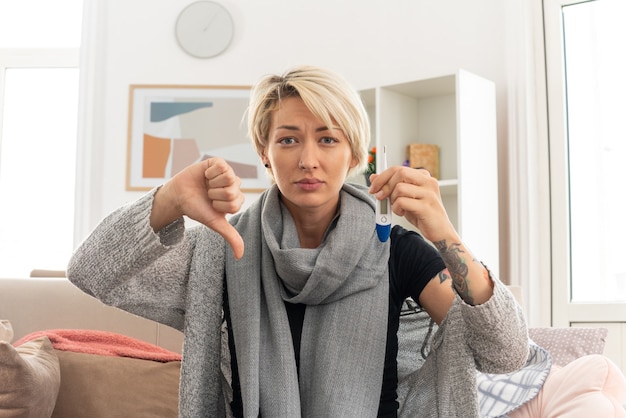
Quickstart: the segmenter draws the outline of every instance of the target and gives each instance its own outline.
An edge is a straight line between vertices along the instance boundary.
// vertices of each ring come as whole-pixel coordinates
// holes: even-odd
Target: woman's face
[[[291,212],[301,210],[309,211],[314,210],[328,211],[334,213],[339,197],[339,193],[349,169],[358,163],[353,156],[349,142],[343,132],[336,127],[329,127],[315,117],[300,98],[292,97],[281,100],[280,106],[272,115],[267,146],[262,156],[265,163],[269,163],[275,180],[285,203]]]

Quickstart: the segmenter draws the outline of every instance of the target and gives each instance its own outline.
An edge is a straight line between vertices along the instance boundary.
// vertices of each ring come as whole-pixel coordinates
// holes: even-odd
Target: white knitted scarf
[[[280,202],[280,193],[275,185],[270,188],[243,215],[234,216],[231,220],[243,238],[246,246],[244,257],[237,261],[227,251],[226,276],[230,309],[245,417],[376,417],[381,393],[387,330],[389,293],[388,264],[390,242],[380,243],[376,235],[373,199],[363,188],[345,184],[341,192],[339,214],[320,247],[316,249],[299,248],[298,238],[292,218]],[[302,333],[299,376],[297,371],[290,328],[285,308],[284,301],[307,304]]]

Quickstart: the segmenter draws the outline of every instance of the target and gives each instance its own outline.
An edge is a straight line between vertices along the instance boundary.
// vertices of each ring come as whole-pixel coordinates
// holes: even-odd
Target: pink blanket
[[[152,344],[119,334],[105,331],[74,329],[54,329],[34,332],[23,337],[14,343],[15,346],[42,336],[47,336],[56,350],[102,355],[126,357],[164,362],[181,360],[181,355]]]

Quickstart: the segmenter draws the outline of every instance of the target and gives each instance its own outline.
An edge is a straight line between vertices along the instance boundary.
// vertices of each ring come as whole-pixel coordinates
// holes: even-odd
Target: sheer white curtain
[[[545,84],[545,80],[541,75],[545,67],[543,62],[542,15],[541,2],[530,2],[523,0],[508,0],[507,5],[507,26],[508,120],[509,124],[508,135],[509,234],[510,268],[511,284],[522,286],[525,309],[529,323],[534,326],[550,326],[550,245],[549,176]]]
[[[96,173],[102,173],[102,156],[104,152],[103,128],[101,124],[102,118],[98,116],[104,113],[102,100],[105,90],[104,83],[95,81],[105,79],[102,74],[106,67],[103,61],[106,48],[102,35],[101,27],[104,23],[107,5],[106,1],[92,0],[83,0],[83,26],[80,59],[81,76],[80,81],[76,169],[76,193],[73,243],[75,248],[85,239],[101,218],[101,177]]]

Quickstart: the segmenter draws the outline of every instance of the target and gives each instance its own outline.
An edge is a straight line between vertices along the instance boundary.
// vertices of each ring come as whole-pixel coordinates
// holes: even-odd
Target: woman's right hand
[[[229,213],[235,213],[242,207],[244,196],[240,189],[241,181],[230,166],[222,158],[209,158],[209,159],[190,165],[177,174],[159,188],[155,195],[150,220],[151,227],[157,232],[172,222],[184,215],[207,226],[222,235],[231,247],[237,259],[243,257],[244,245],[243,240],[237,231],[227,220],[225,215]]]

